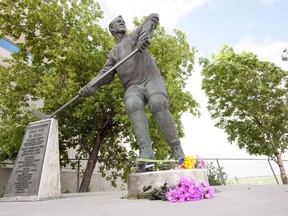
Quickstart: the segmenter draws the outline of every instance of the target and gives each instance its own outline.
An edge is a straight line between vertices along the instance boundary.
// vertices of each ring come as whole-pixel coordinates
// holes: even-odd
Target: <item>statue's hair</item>
[[[111,21],[109,25],[109,30],[112,35],[113,35],[113,30],[112,32],[113,25],[115,22],[118,17],[119,19],[119,17],[123,19],[124,18],[120,15],[118,16]]]

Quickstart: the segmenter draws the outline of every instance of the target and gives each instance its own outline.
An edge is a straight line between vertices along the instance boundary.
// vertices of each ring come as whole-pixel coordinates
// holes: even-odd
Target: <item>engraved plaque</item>
[[[21,147],[18,153],[16,161],[5,191],[5,196],[26,196],[35,195],[38,193],[40,180],[41,176],[45,153],[46,150],[48,137],[50,129],[51,120],[43,120],[45,121],[34,122],[30,123],[27,128],[22,142]]]

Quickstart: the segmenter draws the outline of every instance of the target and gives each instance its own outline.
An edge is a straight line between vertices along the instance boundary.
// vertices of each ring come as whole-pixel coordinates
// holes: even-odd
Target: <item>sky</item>
[[[288,30],[287,26],[288,20],[288,0],[156,0],[98,0],[100,6],[104,13],[104,18],[99,22],[101,26],[107,27],[111,20],[117,16],[122,15],[129,30],[133,30],[133,26],[132,22],[133,18],[147,16],[151,13],[158,13],[160,17],[160,25],[164,27],[169,34],[173,34],[173,29],[178,29],[185,33],[189,44],[197,50],[196,62],[193,74],[187,82],[187,89],[201,106],[200,110],[201,114],[200,118],[194,117],[190,114],[184,114],[182,118],[185,130],[185,137],[181,139],[183,148],[186,155],[198,155],[205,158],[255,158],[255,156],[251,156],[244,150],[240,150],[237,145],[228,143],[227,138],[224,131],[215,127],[206,108],[207,104],[207,98],[201,87],[201,69],[197,62],[197,57],[203,57],[210,58],[213,53],[217,55],[223,45],[227,45],[233,48],[235,52],[240,53],[243,51],[252,52],[258,56],[259,60],[272,62],[285,70],[288,70],[288,61],[282,61],[281,56],[284,49],[288,47]],[[288,160],[287,152],[282,159]],[[259,158],[267,158],[263,156]]]

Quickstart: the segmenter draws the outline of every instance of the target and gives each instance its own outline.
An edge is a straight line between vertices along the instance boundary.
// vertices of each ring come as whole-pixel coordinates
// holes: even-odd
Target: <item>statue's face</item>
[[[118,17],[114,19],[112,29],[110,30],[112,30],[114,34],[119,32],[120,33],[126,33],[126,27],[124,19],[122,17]]]

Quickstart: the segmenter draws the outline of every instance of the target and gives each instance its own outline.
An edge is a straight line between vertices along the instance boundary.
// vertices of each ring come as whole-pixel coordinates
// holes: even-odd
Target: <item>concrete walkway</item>
[[[215,187],[218,191],[215,198],[208,200],[193,201],[181,203],[171,203],[163,201],[137,200],[120,199],[126,194],[123,192],[96,192],[76,194],[64,194],[62,199],[28,202],[5,202],[0,199],[0,215],[3,216],[94,216],[145,216],[149,215],[166,216],[256,216],[288,216],[288,186],[284,185],[243,185],[241,186],[225,186]]]

